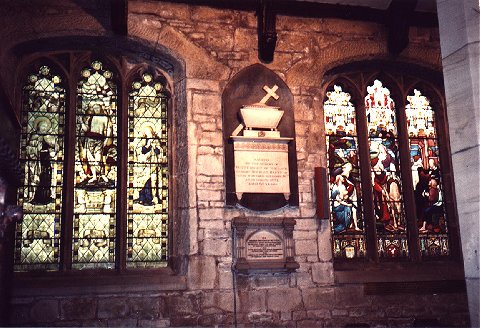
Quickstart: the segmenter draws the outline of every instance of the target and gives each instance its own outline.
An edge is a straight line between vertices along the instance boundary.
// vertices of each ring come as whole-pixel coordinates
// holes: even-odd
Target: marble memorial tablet
[[[288,158],[288,147],[287,142],[292,139],[283,138],[284,140],[279,139],[274,142],[264,141],[246,138],[241,139],[233,137],[234,141],[234,156],[235,188],[238,198],[241,199],[243,193],[283,193],[288,200],[290,193]]]

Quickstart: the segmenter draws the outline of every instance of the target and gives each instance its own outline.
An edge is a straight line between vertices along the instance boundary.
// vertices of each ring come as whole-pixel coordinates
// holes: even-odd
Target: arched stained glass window
[[[419,228],[420,250],[423,256],[441,256],[449,254],[449,248],[447,230],[446,213],[444,205],[444,195],[440,171],[440,160],[435,115],[428,99],[418,90],[414,88],[413,95],[407,95],[407,104],[405,108],[408,129],[410,154],[416,213]]]
[[[355,107],[350,101],[350,94],[344,92],[340,86],[334,85],[333,90],[326,92],[327,99],[324,103],[324,111],[327,145],[327,156],[328,166],[330,215],[333,237],[333,253],[336,258],[351,258],[364,257],[366,253],[364,225],[361,203],[361,192],[360,173],[357,148],[358,144]]]
[[[362,62],[361,66],[347,65],[333,69],[326,74],[326,95],[324,104],[326,149],[332,246],[335,265],[340,271],[354,269],[359,264],[368,267],[368,263],[395,262],[396,268],[441,266],[461,255],[458,237],[458,229],[453,192],[452,167],[449,154],[446,117],[442,99],[442,75],[420,69],[412,71],[407,64],[401,72],[391,63],[381,63],[381,72],[373,62]],[[352,97],[338,85],[348,85],[355,95],[359,92],[363,103],[356,103],[357,96]],[[357,194],[349,195],[349,186],[353,183]],[[323,203],[323,192],[318,192],[317,201]],[[317,185],[321,185],[321,177],[318,173],[315,177]],[[364,253],[359,253],[361,244]],[[426,91],[432,98],[426,97]]]
[[[127,267],[148,267],[163,266],[167,265],[168,247],[168,177],[169,173],[168,160],[167,99],[162,82],[155,80],[152,74],[144,73],[142,77],[133,83],[129,98],[129,104],[128,127],[129,131],[128,158],[127,250]]]
[[[116,209],[117,163],[117,94],[116,85],[112,80],[113,74],[110,70],[104,69],[102,63],[98,61],[93,61],[90,67],[83,68],[77,88],[76,132],[74,192],[73,243],[73,267],[78,269],[87,268],[113,268],[115,263]]]
[[[176,182],[170,181],[172,161],[169,109],[172,89],[166,74],[173,73],[173,66],[164,61],[155,64],[143,62],[126,55],[112,56],[99,60],[88,51],[66,52],[62,58],[71,58],[67,61],[59,60],[58,53],[50,53],[24,65],[36,68],[21,76],[27,81],[22,87],[20,158],[26,176],[17,194],[19,204],[23,207],[24,220],[16,225],[14,257],[15,271],[54,271],[69,272],[92,269],[98,272],[142,268],[161,268],[176,264],[176,248],[170,244],[173,231],[171,205],[172,191],[169,187]],[[186,156],[186,150],[180,149],[179,158]],[[187,190],[184,182],[177,190]],[[56,65],[45,66],[46,61]]]
[[[41,66],[38,72],[30,75],[26,84],[23,89],[22,125],[21,131],[20,160],[24,167],[24,178],[23,185],[19,191],[19,204],[23,206],[24,215],[23,221],[17,225],[16,235],[15,266],[16,271],[33,270],[54,270],[58,268],[59,258],[60,238],[62,207],[62,182],[64,151],[65,90],[61,78],[57,75],[53,74],[49,66]]]
[[[373,85],[367,87],[368,94],[365,98],[365,109],[367,121],[368,136],[371,170],[371,176],[373,188],[373,202],[379,257],[408,257],[408,248],[405,216],[403,204],[402,187],[400,175],[400,163],[398,143],[397,124],[395,109],[395,104],[390,95],[389,89],[383,86],[381,81],[375,80]]]

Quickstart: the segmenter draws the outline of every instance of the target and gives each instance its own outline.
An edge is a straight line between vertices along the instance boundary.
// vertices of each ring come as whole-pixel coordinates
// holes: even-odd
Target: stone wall
[[[480,156],[480,106],[479,89],[480,35],[480,22],[479,18],[480,2],[472,0],[462,1],[438,1],[439,20],[442,36],[441,42],[443,67],[450,126],[450,140],[452,147],[452,159],[454,167],[455,183],[462,239],[465,272],[469,301],[471,321],[473,327],[480,325],[480,244],[479,240],[480,186],[480,179],[478,175]],[[469,185],[469,192],[464,192],[465,185]]]
[[[82,288],[69,281],[57,285],[53,278],[50,283],[32,282],[24,286],[17,284],[12,301],[11,324],[15,326],[195,326],[232,325],[236,320],[239,325],[305,327],[362,324],[386,326],[408,326],[421,324],[421,319],[434,325],[463,326],[469,324],[465,292],[442,293],[423,291],[396,291],[387,295],[366,293],[363,283],[339,283],[335,281],[330,243],[329,225],[315,216],[314,166],[326,166],[322,105],[324,92],[322,80],[325,71],[341,64],[364,59],[385,59],[422,65],[437,70],[441,69],[438,30],[415,27],[410,28],[410,45],[397,57],[391,57],[387,51],[386,32],[382,24],[334,19],[301,18],[282,16],[277,17],[278,39],[274,62],[265,65],[285,80],[294,95],[294,109],[295,119],[300,205],[263,213],[225,206],[221,98],[223,89],[231,77],[243,68],[258,62],[255,12],[213,9],[201,6],[144,1],[129,1],[128,39],[148,44],[154,49],[165,48],[185,64],[186,81],[174,81],[185,84],[186,106],[185,124],[188,130],[188,155],[180,160],[188,169],[188,204],[183,204],[183,212],[188,228],[188,240],[182,241],[187,247],[188,268],[176,283],[165,286],[160,279],[151,284],[140,276],[134,284],[105,282],[107,286],[97,283],[92,288]],[[0,17],[0,38],[4,44],[0,52],[0,61],[11,65],[1,67],[0,76],[13,103],[19,104],[15,86],[15,67],[22,58],[16,58],[15,46],[23,42],[49,37],[102,36],[124,40],[111,33],[103,5],[91,3],[87,7],[78,5],[79,1],[63,2],[61,6],[52,0],[30,5],[24,12],[22,3],[5,5],[10,14]],[[294,233],[297,261],[301,267],[293,274],[260,274],[249,276],[231,276],[232,254],[231,219],[241,214],[271,217],[294,217],[297,221]]]
[[[407,294],[375,296],[365,296],[363,287],[358,285],[339,286],[325,285],[309,282],[309,287],[305,287],[306,281],[300,276],[260,276],[249,279],[239,279],[238,283],[236,305],[236,318],[238,326],[275,327],[337,327],[369,325],[374,326],[437,327],[468,326],[468,317],[464,310],[467,306],[465,295],[461,293],[437,295],[416,295]],[[235,321],[233,290],[209,289],[211,290],[159,293],[126,294],[119,292],[113,294],[73,296],[27,297],[15,298],[11,320],[12,326],[123,326],[127,327],[206,326],[232,326]]]

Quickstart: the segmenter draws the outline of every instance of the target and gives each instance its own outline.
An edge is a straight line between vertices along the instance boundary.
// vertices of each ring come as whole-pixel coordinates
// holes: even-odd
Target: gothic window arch
[[[57,271],[91,269],[123,269],[165,267],[171,264],[172,251],[172,171],[171,104],[172,92],[171,79],[162,67],[124,57],[118,59],[82,52],[62,55],[71,56],[71,66],[65,64],[57,54],[42,56],[25,65],[26,79],[22,86],[22,94],[20,158],[25,172],[23,184],[18,193],[19,202],[24,208],[25,220],[17,225],[14,262],[16,271]]]
[[[329,215],[332,237],[332,252],[336,262],[381,261],[411,261],[418,262],[459,258],[456,220],[451,177],[451,164],[449,158],[448,136],[440,78],[435,78],[421,70],[416,74],[412,68],[406,70],[396,69],[380,71],[368,68],[368,64],[362,69],[359,64],[329,71],[323,104],[327,155],[327,175],[329,195]]]

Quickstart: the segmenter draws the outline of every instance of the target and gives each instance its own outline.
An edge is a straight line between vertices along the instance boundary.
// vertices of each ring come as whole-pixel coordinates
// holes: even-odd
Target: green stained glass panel
[[[23,96],[22,119],[20,146],[20,161],[24,169],[24,178],[22,186],[18,189],[18,202],[23,207],[24,219],[22,223],[17,224],[15,255],[15,270],[57,270],[59,261],[60,231],[62,204],[62,200],[64,148],[65,93],[61,79],[58,75],[53,74],[48,66],[42,66],[37,73],[30,75],[27,83],[23,89]]]
[[[152,74],[143,74],[141,79],[133,83],[129,98],[129,109],[128,126],[129,132],[128,155],[128,182],[127,221],[128,226],[127,247],[127,267],[154,267],[165,266],[168,256],[168,219],[169,179],[167,119],[167,99],[163,91],[164,86],[153,78]]]
[[[73,267],[78,269],[96,267],[110,268],[114,266],[115,242],[115,228],[117,169],[117,91],[112,72],[104,68],[101,62],[95,61],[81,72],[82,77],[77,88],[76,132],[74,194],[74,230]]]
[[[72,267],[76,269],[103,268],[114,268],[115,254],[115,215],[101,214],[75,214],[74,218],[73,245],[73,263]]]

